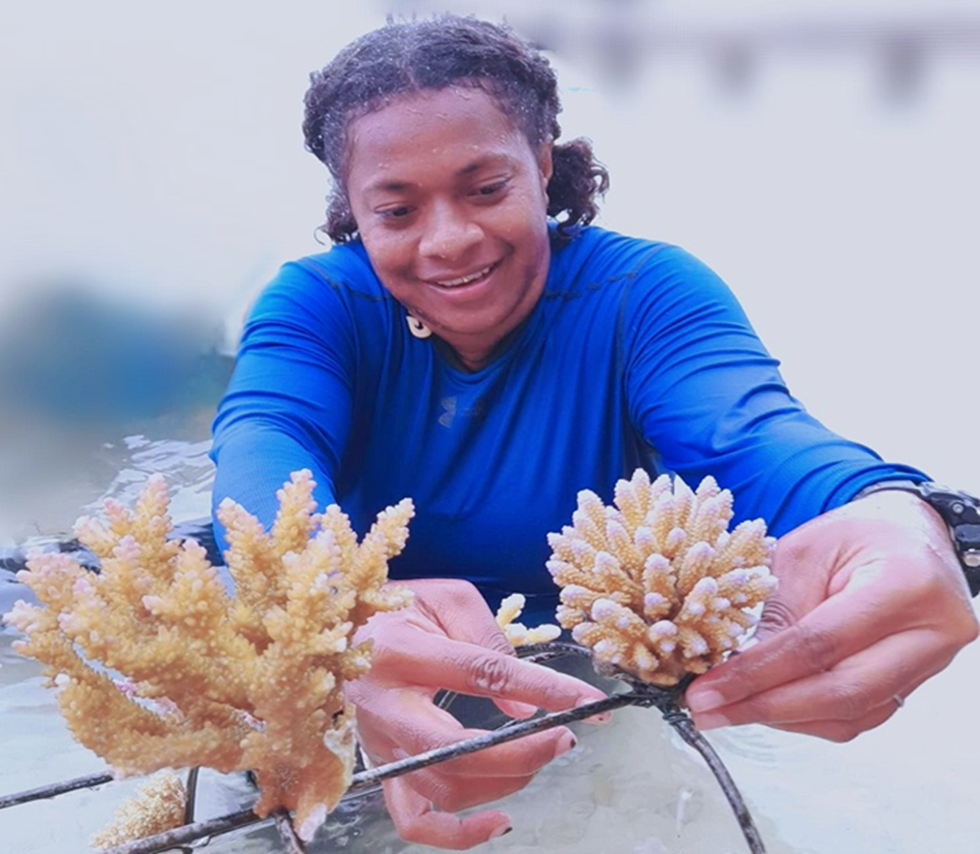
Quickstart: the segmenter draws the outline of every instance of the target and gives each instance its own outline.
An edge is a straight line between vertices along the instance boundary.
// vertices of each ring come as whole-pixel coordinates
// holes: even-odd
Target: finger
[[[445,769],[440,764],[404,775],[404,779],[413,790],[438,809],[453,812],[500,799],[516,792],[528,785],[533,779],[533,774],[521,777],[508,776],[504,777],[490,777],[486,776],[464,777],[444,773]]]
[[[720,726],[760,723],[783,727],[802,726],[811,732],[817,724],[830,723],[841,725],[863,720],[875,709],[894,705],[895,695],[905,696],[948,664],[953,655],[937,642],[936,633],[926,630],[916,630],[890,636],[852,656],[831,669],[775,688],[705,713],[694,713],[695,724],[702,730]]]
[[[512,701],[500,698],[495,698],[494,701],[498,708],[505,714],[513,719],[524,720],[534,716],[538,711],[538,707],[529,704]]]
[[[865,731],[882,724],[904,705],[906,698],[910,695],[921,685],[942,669],[921,674],[907,686],[894,691],[883,702],[868,710],[855,720],[832,719],[817,721],[808,721],[796,723],[774,724],[774,728],[811,735],[834,741],[848,741]]]
[[[602,691],[580,680],[539,665],[477,645],[401,626],[386,635],[383,654],[374,655],[371,678],[402,683],[408,677],[415,684],[450,690],[469,695],[499,698],[524,703],[551,711],[555,711],[606,698]]]
[[[384,794],[389,813],[399,834],[405,841],[457,850],[464,850],[509,832],[512,828],[509,816],[500,810],[486,810],[461,818],[450,812],[441,812],[434,810],[432,804],[409,785],[404,778],[384,781]]]
[[[777,635],[768,637],[700,677],[693,683],[686,696],[691,711],[703,713],[832,668],[839,662],[879,641],[898,626],[909,627],[917,625],[915,595],[890,590],[890,620],[880,620],[880,596],[873,584],[858,583],[822,603],[799,621]],[[880,567],[873,567],[868,574],[874,576]]]
[[[540,710],[536,707],[528,704],[498,698],[494,698],[494,702],[503,713],[514,719],[525,720],[532,717]],[[605,712],[582,719],[584,723],[592,725],[608,724],[612,718],[612,712]],[[583,705],[582,702],[576,705]]]
[[[893,693],[882,703],[866,712],[860,717],[854,720],[836,720],[808,721],[799,723],[773,724],[774,728],[796,733],[810,735],[837,742],[849,741],[864,732],[880,725],[892,717],[905,704],[905,699],[917,688],[936,673],[927,673],[922,675],[906,688]]]
[[[526,736],[440,763],[440,772],[449,775],[470,778],[528,777],[534,774],[547,764],[575,747],[578,741],[567,727],[556,727],[550,730]],[[466,730],[462,732],[463,738],[474,738],[486,733],[480,730]]]
[[[843,720],[813,721],[796,724],[774,725],[776,729],[817,737],[836,742],[847,742],[864,732],[880,725],[890,718],[899,707],[892,699],[888,702],[871,710],[859,719],[851,721]]]
[[[513,646],[497,623],[482,594],[471,584],[454,580],[422,580],[427,583],[445,585],[444,595],[449,599],[438,612],[426,607],[427,615],[440,624],[450,638],[463,641],[513,657],[517,655]],[[512,718],[524,720],[531,717],[540,710],[537,704],[519,702],[496,696],[493,700],[503,712]],[[586,719],[586,723],[595,724],[607,723],[612,717],[607,713]],[[604,699],[605,695],[599,692],[590,701]],[[431,605],[433,600],[428,596],[422,600]],[[554,710],[566,708],[562,706]]]
[[[490,649],[504,655],[512,656],[516,654],[513,646],[497,623],[486,601],[473,584],[455,579],[424,579],[412,583],[413,589],[417,588],[423,595],[416,598],[420,611],[442,628],[448,637]]]
[[[374,739],[376,751],[383,743],[389,752],[389,760],[417,755],[486,734],[485,730],[464,728],[450,713],[433,705],[422,694],[405,691],[397,694],[397,712],[390,704],[376,714],[371,708],[362,708],[358,714],[359,728],[380,737]],[[528,777],[557,757],[571,750],[577,744],[573,733],[566,727],[557,727],[439,763],[440,772],[446,775],[477,778]]]

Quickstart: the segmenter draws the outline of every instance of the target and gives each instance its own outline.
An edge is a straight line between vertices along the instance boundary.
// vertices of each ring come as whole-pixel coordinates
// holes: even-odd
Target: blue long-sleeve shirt
[[[643,465],[652,475],[675,472],[693,486],[709,473],[734,493],[736,519],[763,517],[776,536],[849,499],[866,485],[889,478],[925,479],[917,469],[883,462],[873,451],[828,431],[792,396],[731,292],[712,271],[680,248],[587,227],[565,246],[555,241],[544,296],[492,363],[472,374],[458,367],[436,336],[419,340],[408,331],[405,309],[383,288],[359,242],[285,265],[257,302],[244,329],[236,370],[215,422],[215,505],[229,495],[269,525],[277,507],[275,492],[295,469],[313,470],[320,506],[338,502],[362,534],[379,510],[409,495],[417,506],[407,547],[391,564],[391,577],[461,577],[476,583],[492,602],[515,590],[532,597],[531,611],[553,607],[556,591],[544,565],[549,553],[546,535],[569,523],[579,489],[591,488],[609,502],[615,481]]]

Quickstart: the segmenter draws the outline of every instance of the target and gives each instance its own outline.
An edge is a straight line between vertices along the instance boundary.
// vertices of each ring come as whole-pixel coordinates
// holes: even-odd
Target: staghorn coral
[[[387,561],[403,549],[413,508],[408,498],[383,512],[359,545],[347,518],[335,504],[316,515],[311,473],[297,471],[278,493],[280,508],[270,533],[240,506],[227,499],[218,510],[230,547],[225,556],[236,590],[232,597],[199,544],[172,540],[167,489],[161,476],[149,479],[132,513],[114,501],[105,502],[105,523],[86,518],[78,521],[76,536],[102,559],[101,573],[93,574],[62,554],[35,555],[18,577],[35,591],[42,607],[18,602],[5,619],[26,635],[16,649],[45,663],[45,674],[58,689],[59,706],[77,740],[107,760],[120,776],[145,774],[165,767],[209,766],[222,772],[254,770],[262,794],[254,810],[260,817],[282,808],[294,810],[298,835],[309,840],[350,783],[354,756],[353,709],[343,699],[341,684],[368,671],[370,644],[352,644],[353,633],[376,611],[397,609],[409,602],[410,592],[387,586]]]
[[[546,565],[561,590],[557,619],[576,641],[591,648],[598,663],[630,672],[645,681],[664,686],[675,685],[684,675],[701,673],[720,662],[758,618],[750,611],[776,589],[776,579],[767,572],[774,544],[761,520],[745,521],[729,532],[733,495],[707,476],[694,492],[680,479],[662,475],[652,485],[646,472],[638,468],[631,480],[620,480],[615,487],[614,507],[606,507],[593,491],[580,491],[572,525],[548,536],[553,555]]]
[[[515,593],[504,598],[501,602],[495,617],[497,624],[504,632],[509,642],[515,647],[532,644],[548,642],[557,638],[562,631],[558,626],[551,624],[543,624],[530,628],[521,623],[513,622],[521,615],[527,599],[521,594]]]
[[[170,830],[184,824],[187,798],[187,791],[181,778],[168,769],[151,776],[139,786],[134,796],[123,802],[117,809],[110,824],[91,838],[92,848],[108,849],[136,839]]]

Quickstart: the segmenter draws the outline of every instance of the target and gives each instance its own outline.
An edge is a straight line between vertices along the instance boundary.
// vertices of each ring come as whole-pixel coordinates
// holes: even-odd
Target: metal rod
[[[110,771],[102,773],[84,776],[0,797],[0,809],[42,799],[46,799],[80,789],[90,788],[110,782],[115,779]],[[554,641],[546,643],[529,645],[518,648],[518,656],[533,661],[545,661],[568,654],[572,654],[587,657],[591,654],[587,649],[576,644],[560,641]],[[194,802],[196,795],[198,769],[191,769],[187,782],[188,796],[187,818],[189,824],[193,819]],[[456,695],[451,692],[445,692],[439,702],[444,707],[448,706]]]
[[[679,709],[675,712],[664,712],[664,717],[677,731],[683,740],[700,754],[716,778],[734,813],[752,854],[766,854],[765,846],[741,795],[728,770],[710,743],[695,727],[690,717]]]
[[[50,798],[79,789],[95,787],[113,781],[114,777],[111,773],[100,773],[72,779],[5,796],[0,796],[0,809],[38,800]]]
[[[184,823],[188,824],[194,821],[197,796],[197,792],[199,781],[200,767],[193,767],[189,770],[186,785],[186,798],[184,816]]]
[[[348,792],[357,792],[383,781],[441,762],[446,761],[554,727],[570,723],[632,704],[636,700],[629,694],[623,693],[568,710],[548,714],[528,720],[515,722],[479,736],[412,756],[355,774]]]
[[[690,675],[681,680],[676,686],[660,687],[639,680],[621,671],[617,670],[608,674],[625,682],[630,686],[634,704],[641,706],[657,706],[667,723],[674,727],[684,741],[701,755],[718,782],[738,822],[752,854],[766,854],[765,845],[740,792],[727,768],[710,743],[696,728],[693,721],[679,704],[684,693],[695,677]],[[525,656],[541,662],[565,653],[571,653],[590,658],[592,653],[586,648],[570,642],[556,641],[527,648]]]
[[[272,821],[272,816],[262,819],[258,818],[252,809],[247,809],[190,825],[186,825],[167,831],[149,836],[105,850],[102,854],[153,854],[184,846],[193,841],[207,837],[220,835],[244,827]]]
[[[684,741],[701,755],[718,782],[733,811],[752,854],[766,854],[765,846],[742,796],[728,770],[708,740],[696,728],[693,721],[679,704],[684,692],[695,677],[691,674],[680,681],[677,685],[666,689],[650,685],[625,674],[617,674],[633,688],[630,694],[638,706],[657,706],[666,722],[673,727]]]
[[[194,822],[199,780],[201,768],[198,765],[189,769],[186,782],[185,789],[184,825],[190,824]],[[193,854],[193,849],[189,846],[183,846],[179,848],[180,854]]]
[[[282,809],[273,813],[273,818],[280,836],[286,847],[286,854],[307,854],[306,847],[297,834],[288,811]]]
[[[439,762],[455,758],[556,726],[569,723],[629,705],[637,701],[632,694],[622,693],[573,709],[554,713],[515,723],[470,739],[360,772],[354,775],[346,794],[351,795],[372,787],[384,780],[403,775]],[[259,818],[250,809],[146,837],[107,850],[104,854],[156,854],[206,836],[216,836],[250,825],[256,825],[273,819]]]
[[[681,681],[677,686],[663,688],[638,681],[620,672],[606,674],[625,680],[631,690],[569,710],[541,715],[527,720],[513,721],[498,729],[479,736],[360,772],[354,775],[345,797],[375,786],[385,780],[554,727],[570,723],[630,705],[659,708],[667,723],[675,728],[683,740],[701,755],[719,783],[738,821],[752,854],[765,854],[764,844],[741,795],[725,765],[679,704],[680,699],[693,677]],[[280,811],[262,820],[249,809],[202,822],[190,824],[109,849],[108,854],[153,854],[181,846],[206,836],[216,836],[244,827],[274,820],[290,854],[305,854],[303,843],[299,840],[287,812]],[[0,809],[10,806],[108,782],[113,779],[110,773],[76,779],[0,798]],[[592,653],[577,644],[559,641],[520,648],[520,657],[536,661],[543,661],[569,654],[588,657]],[[188,819],[193,818],[193,805],[197,784],[197,769],[192,769],[188,782]],[[446,697],[440,705],[447,705],[452,697]]]

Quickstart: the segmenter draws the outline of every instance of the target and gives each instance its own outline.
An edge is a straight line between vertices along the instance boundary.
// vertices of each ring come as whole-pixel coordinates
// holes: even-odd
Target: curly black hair
[[[324,231],[337,244],[357,239],[358,231],[344,189],[344,172],[350,122],[365,113],[380,109],[398,94],[441,89],[454,85],[478,87],[492,96],[534,147],[556,140],[561,134],[557,116],[561,109],[555,73],[541,52],[515,34],[510,28],[468,17],[445,14],[424,20],[394,21],[351,42],[323,69],[310,74],[311,84],[306,94],[303,127],[307,149],[327,166],[333,179]],[[548,215],[558,220],[560,233],[565,237],[573,226],[590,223],[598,213],[597,198],[606,192],[609,182],[607,170],[595,159],[590,142],[582,137],[553,147],[553,173],[547,188]]]

